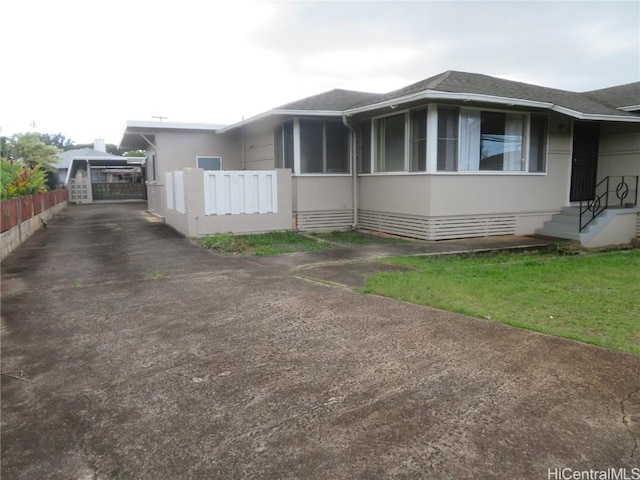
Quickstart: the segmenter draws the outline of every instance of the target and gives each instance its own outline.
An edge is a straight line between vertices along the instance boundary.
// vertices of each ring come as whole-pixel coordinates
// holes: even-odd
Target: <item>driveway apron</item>
[[[347,288],[314,282],[292,274],[296,266],[332,259],[324,255],[288,255],[270,258],[226,257],[207,252],[147,214],[143,203],[71,206],[9,256],[2,264],[2,479],[342,479],[425,478],[544,479],[563,468],[578,470],[632,469],[640,464],[640,357],[625,354],[382,297],[359,294]],[[332,260],[349,259],[350,252],[338,252]]]

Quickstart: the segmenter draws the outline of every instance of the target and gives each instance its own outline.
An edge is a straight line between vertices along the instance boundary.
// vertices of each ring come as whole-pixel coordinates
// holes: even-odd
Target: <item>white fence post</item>
[[[174,199],[174,181],[172,172],[167,172],[165,175],[166,200],[167,209],[173,210],[175,209],[174,204],[175,206]]]
[[[184,171],[175,171],[174,174],[175,201],[175,210],[183,214],[185,213],[185,202],[184,179]]]

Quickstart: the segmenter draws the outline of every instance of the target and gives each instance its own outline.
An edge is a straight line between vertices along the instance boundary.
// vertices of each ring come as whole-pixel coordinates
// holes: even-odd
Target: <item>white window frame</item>
[[[435,148],[435,152],[430,152],[433,156],[431,164],[432,173],[439,175],[531,175],[536,176],[547,175],[548,167],[548,114],[547,117],[547,129],[545,141],[545,145],[544,170],[540,172],[530,172],[530,140],[531,112],[511,110],[507,110],[495,108],[469,107],[457,105],[443,104],[434,105],[435,108],[439,107],[458,108],[458,116],[462,110],[469,110],[483,112],[494,112],[508,114],[519,114],[524,116],[523,145],[522,147],[525,158],[524,166],[522,170],[460,170],[461,160],[461,146],[462,122],[458,121],[458,142],[457,146],[458,158],[458,169],[455,171],[437,171],[437,127],[438,123],[437,110],[435,117],[435,127],[432,135],[436,143]],[[432,138],[428,137],[427,142]]]
[[[394,175],[411,173],[413,172],[409,172],[409,164],[410,160],[409,156],[410,142],[410,109],[406,109],[389,114],[381,115],[371,118],[372,133],[371,138],[372,142],[371,159],[371,170],[372,174],[379,174]],[[404,115],[404,156],[403,169],[394,171],[385,171],[377,170],[378,142],[377,143],[379,127],[378,129],[379,120],[392,117],[398,116],[400,115]]]
[[[300,124],[300,120],[320,121],[325,123],[333,120],[325,118],[319,119],[312,119],[305,117],[302,118],[298,117],[293,119],[293,155],[294,164],[293,175],[301,177],[349,177],[352,173],[352,164],[351,159],[353,154],[352,150],[351,131],[349,131],[349,137],[347,157],[347,173],[301,173],[301,157]],[[323,127],[323,150],[326,150],[325,139],[326,135],[324,125]],[[325,170],[326,168],[326,158],[325,160]],[[333,121],[338,121],[337,119]]]
[[[203,170],[208,171],[219,171],[223,170],[223,167],[222,156],[218,155],[199,155],[197,156],[196,157],[196,168],[202,168],[199,164],[200,159],[217,159],[219,160],[220,168],[217,170],[207,170],[203,169]]]
[[[368,118],[371,122],[370,163],[370,172],[358,172],[357,176],[386,175],[423,175],[427,174],[444,175],[531,175],[535,176],[548,175],[548,148],[549,136],[548,132],[549,118],[548,114],[493,108],[472,107],[450,104],[429,103],[427,107],[426,158],[426,171],[411,171],[411,112],[424,109],[424,106],[397,111]],[[438,140],[438,107],[458,108],[458,113],[463,109],[504,113],[520,114],[524,115],[523,144],[523,152],[526,157],[523,170],[460,170],[460,152],[461,122],[458,122],[458,142],[457,146],[458,158],[458,171],[438,171],[437,166]],[[404,170],[387,172],[376,170],[377,142],[377,120],[385,118],[395,116],[400,114],[405,114],[405,139]],[[531,115],[542,115],[547,117],[547,128],[545,140],[545,149],[543,161],[544,165],[544,170],[540,172],[530,172]]]

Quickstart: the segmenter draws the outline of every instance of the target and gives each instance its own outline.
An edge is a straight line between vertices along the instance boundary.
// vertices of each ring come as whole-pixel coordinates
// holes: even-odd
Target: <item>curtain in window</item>
[[[480,147],[481,125],[481,116],[480,111],[474,110],[460,110],[460,148],[459,171],[475,171],[479,170],[480,162]]]
[[[523,153],[522,148],[523,142],[524,116],[520,114],[515,114],[507,113],[506,118],[504,144],[504,163],[503,170],[508,171],[519,171],[523,170]]]

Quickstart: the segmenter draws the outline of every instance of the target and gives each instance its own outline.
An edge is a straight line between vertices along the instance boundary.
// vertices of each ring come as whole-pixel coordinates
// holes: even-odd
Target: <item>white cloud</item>
[[[3,4],[3,74],[0,78],[0,125],[5,135],[29,130],[31,120],[39,131],[61,132],[81,144],[99,136],[117,144],[127,119],[149,119],[153,115],[164,115],[175,121],[231,122],[300,98],[338,87],[383,93],[450,69],[483,73],[559,88],[585,90],[636,81],[640,78],[640,5],[636,2],[402,2],[329,2],[201,1],[161,2],[146,0],[57,0],[24,0]]]

